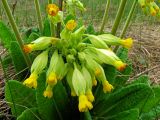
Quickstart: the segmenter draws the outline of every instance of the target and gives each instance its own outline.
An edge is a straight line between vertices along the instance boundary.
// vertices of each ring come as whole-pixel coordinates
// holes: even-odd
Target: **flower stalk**
[[[57,36],[59,39],[60,35],[61,27],[61,23],[58,23],[57,26]],[[63,0],[59,0],[59,8],[61,12],[62,10],[63,4]]]
[[[125,6],[127,2],[127,0],[121,0],[120,5],[118,9],[118,11],[113,25],[111,32],[114,36],[115,35],[121,20]]]
[[[127,28],[128,28],[132,17],[137,4],[137,0],[134,0],[133,4],[130,11],[124,26],[120,36],[120,38],[123,38],[127,30]],[[114,48],[114,52],[116,52],[118,50],[119,46],[117,46]]]
[[[42,35],[43,30],[43,26],[42,17],[41,13],[40,8],[39,0],[34,0],[36,10],[37,16],[39,27],[41,33]]]
[[[6,13],[10,23],[16,37],[16,39],[20,47],[24,58],[26,62],[28,67],[30,67],[31,63],[29,56],[23,51],[23,42],[19,31],[13,16],[11,12],[10,8],[7,1],[6,0],[2,0],[2,3],[4,7]]]
[[[85,112],[84,111],[84,116],[85,120],[92,120],[91,116],[89,111]]]
[[[107,23],[107,20],[109,8],[110,4],[110,0],[107,0],[107,2],[104,15],[103,18],[100,30],[100,33],[102,33],[104,29],[105,23]]]
[[[130,22],[134,12],[135,8],[136,8],[137,0],[134,0],[133,4],[130,11],[124,26],[120,36],[120,38],[123,38],[125,34]]]

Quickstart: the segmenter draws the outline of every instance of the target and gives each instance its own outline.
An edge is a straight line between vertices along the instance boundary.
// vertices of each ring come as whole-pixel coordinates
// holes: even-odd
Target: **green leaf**
[[[53,98],[45,98],[43,95],[43,93],[45,89],[46,83],[45,84],[46,78],[45,73],[44,73],[39,77],[38,81],[37,96],[37,98],[38,110],[40,114],[44,120],[51,120],[55,119],[56,120],[63,119],[64,116],[64,119],[67,119],[67,116],[69,116],[70,107],[68,105],[68,100],[67,95],[63,86],[61,82],[58,82],[56,86],[53,89]]]
[[[148,85],[140,83],[142,84],[136,84],[130,85],[126,87],[120,89],[114,92],[109,95],[106,94],[106,98],[105,98],[97,103],[94,107],[93,113],[95,117],[96,116],[101,117],[114,115],[119,113],[120,112],[135,108],[142,108],[144,104],[147,100],[149,95],[152,95],[150,94],[154,92],[152,90]]]
[[[155,107],[151,109],[153,110],[148,111],[150,112],[144,113],[140,116],[141,120],[158,120],[158,119],[160,116],[160,104]]]
[[[50,25],[50,21],[47,19],[45,19],[44,24],[43,35],[46,36],[50,37],[51,35]]]
[[[16,42],[11,42],[10,52],[12,59],[16,72],[17,74],[18,72],[18,78],[25,78],[22,76],[25,76],[26,72],[25,70],[27,66],[26,62],[23,56],[22,52],[18,43]]]
[[[117,53],[116,53],[119,58],[124,62],[126,62],[128,59],[128,49],[122,47],[118,49]]]
[[[134,82],[131,83],[135,84],[133,83],[144,83],[149,85],[150,84],[149,81],[149,76],[147,75],[143,75],[138,78],[132,81]]]
[[[39,114],[37,108],[30,108],[32,109],[27,109],[23,112],[22,113],[17,119],[18,120],[42,120],[39,118]]]
[[[154,93],[154,95],[149,96],[148,100],[146,102],[141,110],[141,112],[149,112],[150,110],[158,105],[160,101],[160,86],[154,86],[152,89]]]
[[[8,27],[9,26],[5,25],[1,20],[0,22],[0,41],[3,43],[5,48],[9,49],[10,45],[12,41],[16,41],[16,39],[14,35]]]
[[[5,88],[5,98],[11,108],[12,114],[18,117],[25,109],[30,108],[36,107],[37,105],[36,103],[35,90],[29,88],[23,85],[22,83],[15,80],[11,80],[7,82]]]
[[[138,120],[139,114],[139,110],[137,109],[132,109],[130,110],[126,110],[128,111],[121,112],[113,116],[108,118],[106,117],[105,116],[105,120]]]

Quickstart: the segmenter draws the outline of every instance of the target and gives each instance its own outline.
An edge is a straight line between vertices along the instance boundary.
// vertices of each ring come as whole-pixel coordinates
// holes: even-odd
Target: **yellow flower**
[[[52,88],[49,84],[43,94],[44,98],[45,97],[51,98],[53,95]]]
[[[49,85],[55,85],[57,82],[57,77],[55,73],[56,72],[51,72],[48,77],[47,82]]]
[[[103,89],[104,93],[109,92],[110,92],[115,88],[106,80],[104,81],[103,82]]]
[[[37,81],[38,75],[36,73],[32,73],[29,78],[24,81],[23,84],[30,88],[33,88],[31,87],[36,88],[37,86]]]
[[[129,38],[121,41],[123,42],[121,43],[124,47],[129,49],[130,48],[132,47],[133,43],[133,39],[131,38]]]
[[[77,24],[75,21],[76,20],[69,20],[66,25],[66,28],[71,31],[72,31],[76,28]]]
[[[120,71],[123,71],[126,67],[127,65],[121,61],[115,61],[115,63],[114,63],[116,68]]]
[[[93,108],[93,107],[92,103],[88,101],[87,97],[85,95],[81,94],[79,97],[79,105],[78,105],[80,113],[81,112],[86,112],[89,108],[89,110]]]
[[[29,53],[32,52],[34,45],[32,44],[26,44],[28,45],[24,45],[23,48],[23,49],[25,53]]]
[[[53,4],[48,4],[47,9],[47,13],[52,16],[56,16],[57,15],[59,11],[59,7],[57,5]]]
[[[88,90],[86,93],[87,99],[91,102],[93,102],[95,99],[91,90]]]

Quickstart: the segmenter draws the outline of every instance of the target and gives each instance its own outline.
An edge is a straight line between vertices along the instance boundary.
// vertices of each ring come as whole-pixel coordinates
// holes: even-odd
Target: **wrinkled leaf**
[[[5,88],[5,98],[11,108],[12,114],[18,117],[25,109],[30,108],[36,107],[37,105],[36,103],[35,90],[29,88],[23,85],[22,83],[15,80],[11,80],[7,82]]]

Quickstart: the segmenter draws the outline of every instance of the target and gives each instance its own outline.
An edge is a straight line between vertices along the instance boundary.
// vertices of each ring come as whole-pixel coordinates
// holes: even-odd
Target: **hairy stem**
[[[120,5],[118,9],[118,11],[113,25],[111,32],[114,36],[115,35],[117,30],[122,17],[123,13],[127,0],[121,0]]]
[[[40,8],[39,0],[34,0],[36,10],[38,23],[41,34],[42,34],[43,30],[43,26],[42,17],[41,13]]]
[[[110,4],[110,0],[107,0],[107,2],[104,15],[102,21],[101,28],[100,29],[100,33],[102,33],[104,29],[105,23],[107,23],[107,20],[109,8]]]
[[[7,0],[2,0],[2,3],[3,5],[8,18],[11,26],[13,30],[16,37],[16,39],[18,43],[20,46],[21,50],[23,54],[23,56],[29,68],[31,64],[31,62],[29,57],[23,50],[23,43],[20,33],[16,24],[14,18],[12,14],[9,6]]]
[[[122,31],[120,37],[123,38],[125,34],[130,22],[134,12],[135,8],[136,8],[137,0],[134,0],[133,4],[130,11],[124,26]]]

